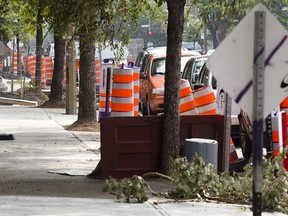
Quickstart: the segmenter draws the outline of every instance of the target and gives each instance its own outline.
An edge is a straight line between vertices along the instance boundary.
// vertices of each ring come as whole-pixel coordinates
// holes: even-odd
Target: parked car
[[[143,62],[141,66],[140,73],[140,87],[139,94],[140,92],[139,105],[140,111],[144,115],[150,115],[160,113],[164,111],[164,85],[165,77],[166,51],[161,50],[152,54],[146,54],[143,58]],[[201,54],[195,51],[182,50],[181,63],[181,73],[183,70],[185,65],[189,59],[193,56],[200,56]]]
[[[182,48],[186,48],[187,50],[196,51],[203,55],[203,53],[204,53],[202,48],[198,42],[197,41],[195,42],[182,42]]]
[[[199,78],[200,72],[205,63],[206,60],[208,59],[209,55],[204,55],[200,56],[193,56],[186,64],[183,71],[182,75],[182,79],[184,79],[188,80],[191,86],[196,85],[194,84],[199,83]]]
[[[161,46],[163,47],[151,47],[144,49],[140,52],[139,52],[135,61],[135,66],[141,68],[142,66],[143,61],[144,63],[144,58],[147,57],[148,53],[149,54],[164,53],[165,55],[167,48],[166,46]]]

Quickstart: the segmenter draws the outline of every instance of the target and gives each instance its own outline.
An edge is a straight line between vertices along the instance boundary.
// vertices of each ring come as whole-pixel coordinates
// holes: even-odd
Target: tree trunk
[[[213,44],[213,48],[216,49],[218,47],[219,43],[217,36],[217,28],[210,28],[210,32],[212,37]]]
[[[54,103],[62,102],[63,90],[64,71],[65,53],[65,41],[61,35],[57,35],[57,33],[54,33],[54,47],[55,51],[54,64],[54,68],[52,80],[50,96],[49,97],[49,102]]]
[[[35,87],[37,92],[40,92],[41,90],[41,75],[42,57],[42,53],[43,35],[42,25],[43,23],[43,13],[42,15],[43,9],[43,0],[39,0],[37,19],[37,23],[36,42],[36,68]]]
[[[95,78],[96,80],[95,73],[95,49],[94,40],[91,40],[90,36],[86,34],[80,36],[80,65],[79,72],[80,76],[79,89],[79,97],[78,118],[77,122],[90,123],[96,123],[96,89]],[[88,36],[88,39],[84,38]]]
[[[179,155],[180,137],[180,116],[179,112],[180,90],[180,76],[181,48],[183,36],[184,14],[184,7],[186,3],[186,0],[167,0],[168,10],[167,49],[165,81],[164,109],[163,130],[162,162],[162,169],[163,174],[168,174],[170,170],[173,160]]]

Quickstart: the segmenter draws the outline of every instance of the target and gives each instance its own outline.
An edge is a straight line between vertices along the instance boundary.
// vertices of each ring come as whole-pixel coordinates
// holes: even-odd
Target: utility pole
[[[75,28],[71,25],[69,28],[69,37],[67,46],[66,63],[66,114],[76,114],[76,74],[75,69],[76,71],[75,62],[75,43],[73,35],[74,35]]]

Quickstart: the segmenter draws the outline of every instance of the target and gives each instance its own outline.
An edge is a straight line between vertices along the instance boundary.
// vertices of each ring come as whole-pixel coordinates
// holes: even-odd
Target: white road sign
[[[219,46],[207,61],[208,68],[218,81],[228,93],[252,119],[253,101],[253,69],[254,59],[258,57],[254,55],[254,11],[262,11],[266,13],[266,29],[265,36],[266,40],[265,45],[265,71],[264,94],[264,118],[288,95],[288,32],[263,4],[259,4],[247,15],[241,21],[225,39]]]

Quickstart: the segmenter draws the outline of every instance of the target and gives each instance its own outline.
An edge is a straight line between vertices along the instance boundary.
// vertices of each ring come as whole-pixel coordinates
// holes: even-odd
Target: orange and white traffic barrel
[[[206,86],[193,91],[194,100],[197,108],[199,112],[199,114],[216,114],[217,112],[217,108],[216,99],[215,95],[211,86]]]
[[[112,88],[113,96],[118,97],[133,97],[133,83],[114,83],[113,81],[112,86]]]
[[[188,80],[181,79],[183,80],[181,80],[180,91],[180,98],[183,98],[192,94],[192,90]]]
[[[41,59],[41,87],[46,87],[46,80],[45,65],[45,59],[43,56]]]
[[[197,110],[193,94],[192,95],[192,90],[188,80],[181,79],[180,92],[180,108],[179,106],[180,115],[192,115],[199,114],[198,110]]]
[[[121,112],[130,113],[129,116],[134,116],[134,98],[132,97],[123,98],[121,97],[112,97],[111,106],[112,112]]]
[[[113,71],[113,75],[112,92],[113,92],[111,108],[111,116],[134,116],[134,92],[133,73],[133,69],[131,68],[127,68],[121,67],[123,68],[114,68]]]
[[[288,143],[287,144],[288,140],[287,127],[287,116],[286,112],[282,111],[281,111],[282,127],[282,135],[283,149],[285,149]]]
[[[34,55],[30,56],[28,58],[28,73],[32,74],[31,75],[31,80],[34,81],[35,81],[36,67],[36,56]]]
[[[287,97],[281,102],[280,106],[280,110],[286,113],[286,131],[287,137],[286,141],[284,138],[283,142],[284,148],[288,145],[288,97]]]
[[[53,62],[52,57],[51,57],[48,56],[44,58],[45,62],[44,65],[45,63],[45,72],[46,84],[50,85],[52,84],[53,72]]]
[[[133,70],[132,70],[129,68],[125,68],[121,69],[114,69],[113,72],[113,82],[116,83],[132,83],[133,81]]]
[[[96,85],[96,93],[98,96],[100,89],[100,85],[101,69],[100,62],[99,58],[96,58],[95,61],[95,71],[96,81],[95,79]]]
[[[138,114],[139,108],[139,96],[140,80],[140,68],[138,67],[133,67],[133,85],[134,101],[134,116],[138,116],[139,112]]]
[[[280,106],[280,110],[286,113],[283,113],[286,115],[286,130],[285,129],[284,127],[285,123],[285,122],[282,121],[283,125],[282,124],[283,128],[283,147],[286,148],[288,147],[288,97],[287,97],[281,102]],[[283,161],[282,164],[283,162],[283,166],[288,172],[288,153],[286,153],[286,157]],[[285,131],[287,132],[286,133],[285,135]]]
[[[239,159],[234,143],[232,138],[230,136],[230,149],[229,162],[230,164],[233,163],[237,162]]]
[[[14,53],[14,58],[13,69],[13,73],[16,74],[17,74],[17,68],[18,62],[17,53]]]

